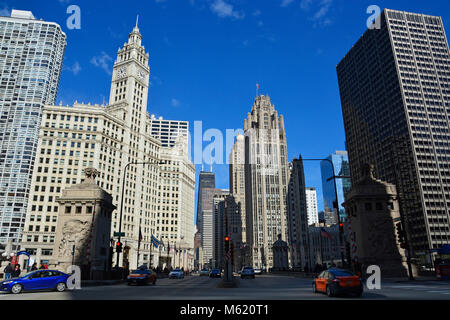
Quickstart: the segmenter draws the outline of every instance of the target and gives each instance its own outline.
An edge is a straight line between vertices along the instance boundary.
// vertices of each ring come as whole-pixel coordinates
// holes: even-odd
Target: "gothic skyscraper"
[[[269,96],[260,95],[255,100],[251,110],[244,121],[245,143],[245,201],[247,220],[247,227],[246,231],[247,243],[252,249],[253,267],[258,268],[272,268],[273,262],[272,246],[280,234],[285,242],[288,238],[287,193],[289,174],[289,169],[287,159],[287,149],[286,136],[283,116],[278,114],[271,102]]]

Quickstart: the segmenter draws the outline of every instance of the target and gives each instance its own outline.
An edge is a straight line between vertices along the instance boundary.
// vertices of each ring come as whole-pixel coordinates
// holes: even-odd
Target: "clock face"
[[[126,69],[127,68],[123,67],[119,69],[117,73],[117,76],[119,79],[125,77],[127,75],[126,70]]]
[[[143,80],[145,76],[144,72],[141,70],[139,70],[138,73],[138,78],[141,80]]]

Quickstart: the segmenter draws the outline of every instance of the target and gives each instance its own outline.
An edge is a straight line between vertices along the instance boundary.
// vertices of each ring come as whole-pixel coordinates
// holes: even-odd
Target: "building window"
[[[77,214],[81,214],[82,210],[82,207],[81,206],[77,206],[76,208],[76,212]]]
[[[70,214],[71,212],[71,206],[66,206],[65,208],[65,212],[66,214]]]

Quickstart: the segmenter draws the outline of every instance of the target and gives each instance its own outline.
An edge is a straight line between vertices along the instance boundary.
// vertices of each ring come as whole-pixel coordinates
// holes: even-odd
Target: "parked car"
[[[9,292],[14,294],[18,294],[24,291],[45,290],[55,290],[61,292],[65,291],[67,287],[67,281],[70,275],[54,270],[36,270],[19,277],[6,280],[1,282],[0,290]]]
[[[170,272],[168,277],[170,278],[168,279],[180,279],[184,278],[184,271],[180,269],[175,269]]]
[[[209,270],[205,268],[206,269],[202,269],[199,274],[201,276],[209,276]]]
[[[243,267],[241,271],[240,275],[242,279],[247,278],[255,278],[255,270],[251,267]]]
[[[151,283],[154,285],[156,284],[156,280],[157,278],[156,273],[148,269],[140,268],[140,269],[132,271],[127,277],[128,285],[135,284],[139,285],[143,285]]]
[[[363,291],[363,287],[362,280],[359,276],[347,270],[333,268],[321,272],[313,281],[313,292],[317,293],[318,292],[326,293],[330,297],[336,296],[342,294],[352,294],[358,297],[362,295]]]
[[[216,277],[220,278],[221,276],[221,271],[218,269],[212,269],[210,273],[209,272],[209,277],[212,277],[210,278]]]

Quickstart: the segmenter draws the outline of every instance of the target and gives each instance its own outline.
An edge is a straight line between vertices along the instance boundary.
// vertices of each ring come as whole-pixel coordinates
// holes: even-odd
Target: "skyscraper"
[[[283,240],[288,240],[287,203],[287,193],[289,174],[289,169],[287,159],[287,144],[283,116],[278,114],[271,102],[269,96],[260,95],[255,100],[251,110],[244,121],[245,143],[245,200],[247,220],[247,243],[252,249],[253,267],[258,268],[273,268],[273,257],[272,246],[280,234]]]
[[[336,182],[336,186],[340,220],[342,222],[346,220],[345,210],[341,205],[346,201],[344,196],[351,188],[350,171],[347,152],[345,151],[336,151],[335,153],[331,154],[326,158],[330,161],[321,161],[322,188],[324,205],[325,216],[329,217],[326,222],[329,224],[337,223],[338,220],[335,214],[333,204],[336,200],[335,184]],[[336,177],[333,177],[333,168],[331,167],[331,163],[333,164]]]
[[[450,60],[449,49],[441,17],[390,10],[385,8],[380,17],[380,28],[367,30],[338,65],[337,69],[352,181],[359,181],[362,175],[362,167],[366,162],[375,165],[375,177],[397,185],[405,226],[413,255],[422,257],[425,263],[425,253],[432,248],[436,248],[450,242],[449,216],[450,210],[450,143],[449,121],[450,111]]]
[[[244,167],[245,159],[245,137],[242,135],[238,135],[230,153],[229,169],[230,187],[230,192],[233,196],[237,204],[240,204],[241,220],[240,218],[242,224],[240,229],[242,233],[241,238],[244,243],[246,242],[246,224],[245,197],[245,165]]]
[[[202,233],[203,218],[202,209],[205,202],[203,199],[203,193],[202,193],[205,188],[215,188],[215,175],[213,172],[209,172],[201,171],[199,175],[198,193],[197,204],[197,217],[196,221],[198,233]],[[210,209],[209,204],[212,202],[208,201],[208,210]]]
[[[216,217],[217,212],[216,209],[216,204],[221,201],[229,194],[228,190],[212,188],[202,188],[202,223],[199,228],[202,230],[201,245],[203,253],[203,260],[199,263],[211,267],[217,265],[214,256],[217,250],[215,247],[215,240],[217,237],[216,232],[220,232],[217,226],[221,223]]]
[[[173,147],[177,141],[182,140],[188,147],[189,141],[188,142],[189,135],[189,121],[167,120],[162,117],[157,118],[153,115],[151,115],[149,125],[151,131],[151,135],[158,139],[161,143],[163,147]]]
[[[318,215],[317,194],[317,192],[315,188],[311,187],[307,187],[305,188],[306,198],[307,214],[308,218],[308,225],[314,224],[319,222]]]
[[[46,105],[43,110],[43,120],[41,124],[36,162],[33,172],[32,184],[22,248],[32,254],[38,263],[49,259],[53,254],[58,208],[57,198],[64,189],[83,180],[83,170],[91,166],[100,172],[96,183],[113,196],[113,203],[119,208],[113,212],[111,237],[120,230],[126,234],[120,239],[124,244],[123,252],[120,256],[119,266],[127,265],[131,268],[136,268],[138,263],[150,263],[151,256],[153,267],[159,264],[159,250],[151,250],[151,235],[155,236],[167,247],[169,241],[184,253],[193,250],[195,217],[195,168],[188,157],[186,141],[180,140],[172,146],[163,147],[159,137],[152,136],[150,117],[147,112],[147,102],[150,72],[149,57],[141,43],[142,37],[137,25],[129,35],[128,41],[119,51],[113,67],[111,86],[110,104],[105,106],[76,103],[72,106],[62,106]],[[137,255],[140,233],[142,237],[139,258]],[[121,213],[122,187],[123,191],[123,207]],[[162,161],[164,164],[148,164]],[[110,239],[101,239],[109,243]]]
[[[303,162],[301,156],[297,159],[293,159],[290,165],[290,176],[288,194],[288,222],[289,236],[288,241],[291,251],[291,265],[296,268],[307,268],[311,269],[312,265],[310,261],[310,248],[308,230],[309,223],[308,220],[307,200]]]
[[[58,24],[36,19],[30,11],[12,10],[11,17],[0,17],[0,73],[1,77],[0,94],[0,226],[0,242],[3,246],[9,241],[20,242],[25,222],[28,199],[30,192],[31,180],[38,141],[40,123],[44,104],[55,104],[66,43],[66,36]]]

